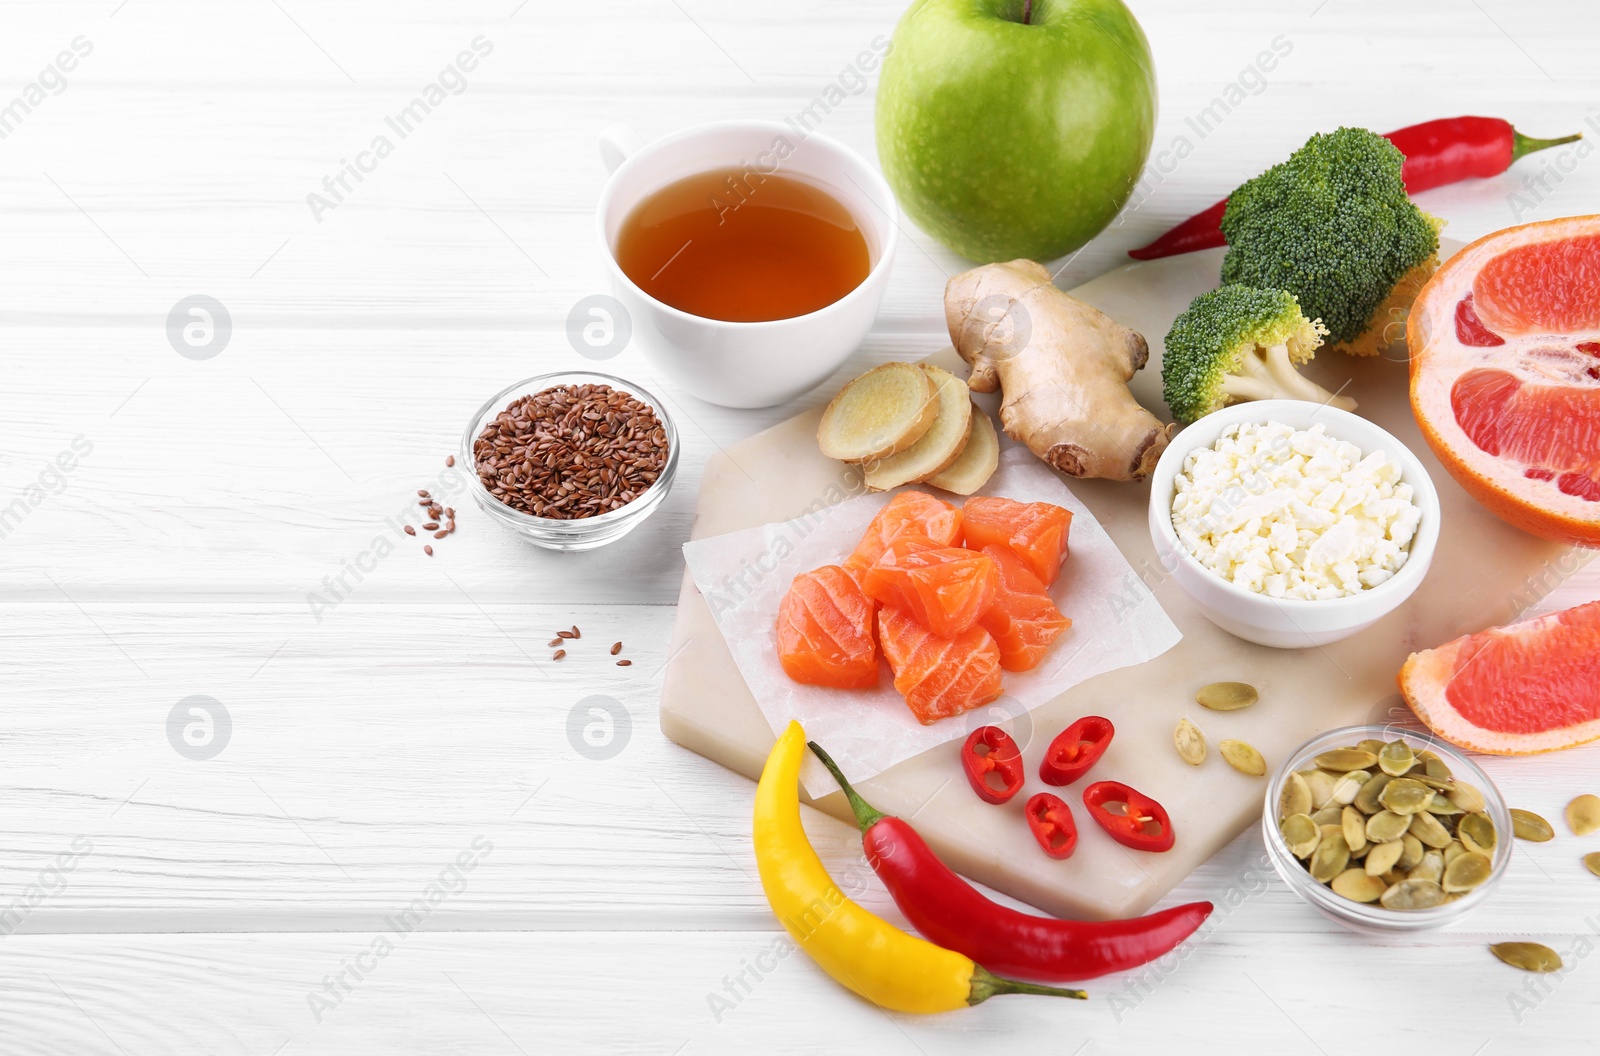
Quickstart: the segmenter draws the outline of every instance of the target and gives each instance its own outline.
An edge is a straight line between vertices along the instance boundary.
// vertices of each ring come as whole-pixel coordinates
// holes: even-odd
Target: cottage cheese
[[[1404,564],[1421,516],[1410,485],[1401,480],[1401,466],[1379,450],[1363,456],[1357,446],[1328,436],[1320,423],[1304,431],[1270,421],[1230,426],[1211,447],[1191,451],[1177,476],[1171,521],[1184,548],[1212,572],[1246,589],[1275,598],[1318,600],[1354,595],[1390,579]]]

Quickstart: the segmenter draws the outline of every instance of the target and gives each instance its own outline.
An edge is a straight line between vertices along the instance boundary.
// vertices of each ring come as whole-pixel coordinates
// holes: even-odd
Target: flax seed
[[[561,639],[571,639],[575,636],[570,631],[564,630],[556,632],[557,637]]]
[[[432,521],[428,521],[422,526],[425,531],[433,531],[438,530],[440,526],[438,522]]]
[[[408,524],[404,526],[404,531],[409,535],[415,536],[416,532],[414,527]]]
[[[623,659],[616,662],[616,666],[623,667],[627,667],[632,665],[632,661],[629,659]]]
[[[437,539],[441,539],[450,533],[441,529],[433,533],[433,538]]]
[[[421,498],[425,499],[429,498],[429,491],[425,489],[417,489],[417,495]]]
[[[562,646],[565,640],[560,638],[556,638],[547,643],[549,647],[554,648]]]
[[[553,656],[553,659],[558,661],[562,659],[567,655],[565,649],[557,649]]]
[[[452,455],[447,456],[445,463],[447,467],[454,467],[455,463],[455,457]]]
[[[581,633],[577,625],[573,624],[571,629],[572,637],[575,639],[581,639]]]
[[[429,545],[424,545],[423,549],[426,555],[431,556],[433,555],[433,548]]]
[[[623,644],[620,640],[619,642],[614,643],[610,649],[610,654],[614,656],[621,652]]]

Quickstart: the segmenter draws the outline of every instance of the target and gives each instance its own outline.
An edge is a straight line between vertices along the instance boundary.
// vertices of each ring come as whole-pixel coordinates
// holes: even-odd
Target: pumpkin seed
[[[1349,848],[1341,833],[1333,832],[1323,836],[1311,858],[1309,867],[1312,877],[1322,883],[1327,883],[1344,871],[1349,861]]]
[[[1394,777],[1404,776],[1417,761],[1409,744],[1402,740],[1396,740],[1383,746],[1378,755],[1378,764],[1383,772]]]
[[[1260,777],[1266,774],[1266,763],[1261,754],[1254,747],[1240,740],[1226,739],[1219,742],[1219,751],[1226,762],[1236,770],[1246,775]]]
[[[1582,860],[1586,868],[1596,876],[1600,876],[1600,852],[1593,852],[1584,856]]]
[[[1458,857],[1464,854],[1468,853],[1464,845],[1457,840],[1453,840],[1450,844],[1443,848],[1443,857],[1446,868],[1450,864]]]
[[[1365,835],[1366,817],[1353,806],[1345,806],[1342,811],[1342,832],[1353,857],[1363,853],[1368,843]]]
[[[1337,874],[1330,883],[1332,890],[1343,897],[1359,903],[1369,903],[1377,900],[1386,891],[1386,885],[1377,877],[1368,875],[1363,869],[1351,868]]]
[[[1199,766],[1204,762],[1207,752],[1207,745],[1203,734],[1198,727],[1187,718],[1182,718],[1174,731],[1174,742],[1179,755],[1188,765]],[[1310,795],[1308,789],[1304,794],[1304,809],[1293,809],[1279,815],[1301,813],[1310,809]],[[1291,784],[1298,784],[1301,789],[1305,788],[1304,780],[1297,774],[1290,774],[1290,782],[1284,787],[1287,795]]]
[[[1410,817],[1385,810],[1373,815],[1366,821],[1365,834],[1368,840],[1377,843],[1382,843],[1399,839],[1407,833],[1410,823]]]
[[[1374,775],[1362,784],[1353,803],[1359,809],[1368,815],[1375,814],[1383,809],[1378,798],[1382,791],[1394,778],[1390,775],[1381,772]]]
[[[1280,832],[1289,850],[1295,857],[1303,860],[1309,857],[1317,847],[1322,837],[1321,830],[1309,816],[1303,813],[1299,813],[1284,819],[1280,824]]]
[[[1436,791],[1425,808],[1426,812],[1443,817],[1453,817],[1464,813],[1461,808],[1450,802],[1446,795]]]
[[[1352,804],[1360,789],[1371,776],[1365,771],[1352,771],[1346,773],[1336,781],[1334,790],[1330,799],[1330,803],[1336,803],[1342,806]]]
[[[1493,868],[1491,860],[1486,854],[1470,852],[1457,857],[1444,871],[1441,886],[1448,893],[1469,891],[1477,887],[1489,878]]]
[[[1407,911],[1431,908],[1441,905],[1446,901],[1446,895],[1442,888],[1435,880],[1407,879],[1388,888],[1380,898],[1380,903],[1386,908],[1394,910]]]
[[[1552,949],[1542,944],[1530,942],[1508,942],[1490,945],[1489,949],[1499,959],[1512,967],[1531,972],[1550,972],[1560,970],[1563,966],[1562,958]]]
[[[1486,805],[1486,801],[1481,792],[1473,786],[1467,783],[1457,781],[1453,789],[1448,791],[1447,798],[1453,803],[1467,813],[1484,811]]]
[[[1442,853],[1434,850],[1429,850],[1423,854],[1421,861],[1412,869],[1408,873],[1408,878],[1422,880],[1441,880],[1446,868]]]
[[[1447,764],[1435,756],[1425,761],[1425,773],[1427,777],[1437,780],[1452,781],[1453,776]]]
[[[1565,816],[1567,824],[1575,835],[1586,836],[1600,830],[1600,797],[1592,794],[1583,794],[1573,799],[1566,807]]]
[[[1319,809],[1327,805],[1332,795],[1336,782],[1334,775],[1319,769],[1305,771],[1297,771],[1306,782],[1312,796],[1312,806]]]
[[[1324,752],[1315,757],[1314,762],[1318,767],[1335,772],[1344,772],[1369,769],[1377,762],[1377,757],[1369,752],[1353,748],[1341,748]]]
[[[1320,838],[1325,839],[1333,835],[1338,835],[1342,836],[1342,826],[1337,820],[1333,823],[1319,825]]]
[[[1382,878],[1388,887],[1402,882],[1408,878],[1406,874],[1398,869],[1394,869],[1382,876]]]
[[[1493,856],[1497,841],[1497,835],[1493,821],[1484,813],[1470,813],[1460,819],[1457,826],[1456,835],[1469,851]]]
[[[1359,750],[1370,752],[1376,756],[1380,753],[1385,746],[1385,741],[1374,739],[1365,739],[1357,743],[1355,747]]]
[[[1426,845],[1438,849],[1448,847],[1453,841],[1452,834],[1433,816],[1424,812],[1411,815],[1408,831]]]
[[[1554,838],[1553,828],[1547,820],[1535,813],[1517,808],[1511,808],[1510,812],[1513,823],[1513,834],[1517,838],[1533,842],[1546,842]]]
[[[1452,779],[1438,779],[1422,773],[1410,775],[1412,779],[1436,791],[1448,792],[1453,790],[1455,785]]]
[[[1279,797],[1279,815],[1281,819],[1298,814],[1309,814],[1311,810],[1311,793],[1303,778],[1297,773],[1291,773],[1285,783]]]
[[[1413,815],[1423,811],[1433,795],[1433,791],[1420,782],[1410,778],[1397,778],[1384,787],[1378,798],[1385,808],[1394,813],[1404,815]]]
[[[1419,864],[1426,852],[1421,842],[1407,831],[1401,838],[1403,849],[1402,855],[1396,867],[1400,869],[1410,870]]]
[[[1318,825],[1342,824],[1342,808],[1339,804],[1328,803],[1311,814]]]
[[[1365,860],[1365,871],[1371,876],[1382,876],[1394,869],[1403,851],[1402,841],[1395,840],[1383,843],[1372,844]]]
[[[1255,687],[1242,682],[1219,682],[1205,686],[1196,693],[1196,701],[1199,705],[1215,711],[1234,711],[1249,707],[1259,701],[1259,694]]]

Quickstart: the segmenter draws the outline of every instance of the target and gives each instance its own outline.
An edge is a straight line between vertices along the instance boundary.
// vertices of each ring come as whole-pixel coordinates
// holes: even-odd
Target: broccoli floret
[[[1292,292],[1306,313],[1326,324],[1331,348],[1371,356],[1402,335],[1407,307],[1437,266],[1440,221],[1422,212],[1409,200],[1401,175],[1403,156],[1386,138],[1361,128],[1341,128],[1330,134],[1316,134],[1287,160],[1239,187],[1230,197],[1221,225],[1229,246],[1222,269],[1222,281]]]
[[[1235,400],[1282,398],[1323,402],[1347,411],[1355,409],[1355,401],[1333,394],[1302,376],[1296,368],[1311,360],[1327,330],[1305,316],[1292,293],[1233,284],[1199,295],[1175,321],[1166,338],[1162,364],[1163,396],[1176,419],[1190,423]]]

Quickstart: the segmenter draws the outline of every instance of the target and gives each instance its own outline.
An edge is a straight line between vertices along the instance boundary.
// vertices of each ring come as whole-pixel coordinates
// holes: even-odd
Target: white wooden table
[[[594,134],[624,120],[648,136],[716,117],[778,117],[801,109],[900,15],[900,0],[312,3],[308,0],[11,0],[0,8],[0,98],[21,89],[76,40],[80,53],[0,138],[1,506],[25,501],[0,532],[0,789],[0,934],[0,1053],[961,1052],[1340,1051],[1374,1036],[1392,1052],[1591,1052],[1600,1004],[1600,885],[1576,867],[1577,840],[1519,846],[1511,877],[1492,903],[1457,930],[1380,945],[1329,926],[1285,891],[1247,833],[1172,896],[1218,901],[1217,929],[1178,959],[1094,984],[1090,1003],[1008,999],[932,1020],[885,1015],[855,1000],[803,959],[765,956],[778,933],[753,874],[749,783],[663,740],[656,703],[700,466],[708,453],[797,411],[730,412],[670,393],[683,428],[683,474],[662,512],[626,541],[591,555],[553,555],[518,544],[461,501],[461,528],[427,559],[414,539],[379,557],[372,550],[418,487],[434,487],[471,409],[510,380],[581,363],[564,336],[568,309],[605,286],[590,212],[603,179]],[[1070,287],[1287,152],[1313,130],[1350,122],[1383,129],[1457,112],[1505,115],[1535,136],[1600,130],[1599,19],[1585,0],[1136,2],[1163,86],[1158,155],[1186,136],[1192,150],[1062,275]],[[1571,152],[1425,197],[1459,237],[1600,207],[1600,162]],[[941,284],[959,262],[910,228],[878,329],[848,369],[937,347]],[[477,37],[493,49],[445,100],[328,209],[306,202]],[[1600,784],[1600,751],[1487,764],[1513,802],[1557,819],[1568,796]],[[232,328],[214,359],[177,355],[165,321],[179,301],[200,294],[225,305]],[[1281,34],[1293,53],[1203,139],[1187,123]],[[1490,936],[1538,938],[1567,953],[1570,971],[1535,983],[1488,957]],[[227,709],[205,760],[168,739],[173,709],[197,694]],[[828,114],[825,131],[872,154],[870,89]],[[860,859],[854,831],[810,813],[812,838],[839,872]],[[575,622],[585,638],[557,665],[544,641]],[[644,379],[649,369],[631,348],[608,366]],[[616,714],[608,731],[580,702],[598,695]],[[861,900],[895,918],[879,888],[863,884]],[[636,664],[618,669],[604,652],[617,639]],[[1563,605],[1598,592],[1578,585],[1546,601]],[[412,932],[388,930],[416,899]]]

